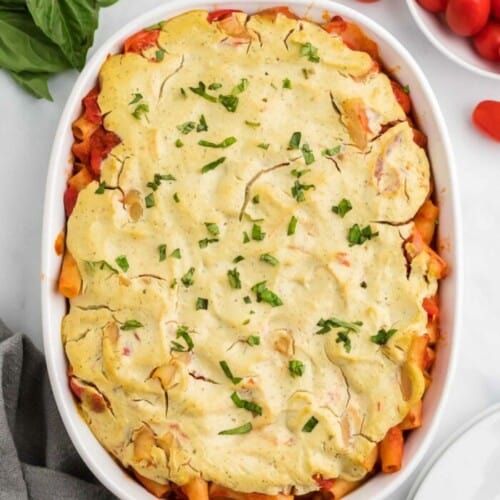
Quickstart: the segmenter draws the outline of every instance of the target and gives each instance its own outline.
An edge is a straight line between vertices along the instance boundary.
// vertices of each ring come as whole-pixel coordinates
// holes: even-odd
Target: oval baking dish
[[[325,1],[317,1],[312,4],[302,1],[291,1],[286,3],[299,15],[320,22],[336,14],[357,24],[378,44],[383,62],[398,80],[409,86],[420,127],[428,136],[428,152],[431,159],[436,197],[440,208],[439,231],[439,252],[450,265],[451,273],[440,285],[441,317],[442,334],[436,364],[433,370],[433,381],[424,399],[423,426],[412,432],[406,442],[403,469],[394,475],[377,475],[351,494],[349,498],[384,498],[402,483],[414,469],[430,444],[441,414],[454,369],[458,340],[457,314],[461,288],[460,237],[456,187],[452,155],[444,122],[434,96],[420,69],[401,44],[375,23],[351,9]],[[63,196],[70,167],[68,159],[73,141],[71,125],[81,111],[81,100],[93,86],[102,63],[108,54],[118,52],[126,38],[143,28],[193,9],[213,10],[213,5],[189,0],[181,2],[174,1],[153,11],[130,23],[107,41],[89,62],[75,85],[62,115],[54,143],[47,181],[43,233],[42,264],[42,305],[45,349],[50,379],[58,407],[69,434],[81,456],[97,477],[114,493],[124,499],[154,498],[122,470],[95,438],[78,411],[67,382],[67,363],[60,335],[61,321],[67,311],[65,299],[56,292],[56,284],[62,259],[54,253],[54,242],[65,225]],[[249,13],[275,5],[270,1],[248,2],[231,2],[221,1],[216,7],[241,9]]]

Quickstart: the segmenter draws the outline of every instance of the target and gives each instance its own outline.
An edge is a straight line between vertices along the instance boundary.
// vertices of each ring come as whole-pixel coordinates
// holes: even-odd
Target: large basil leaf
[[[15,81],[31,94],[38,98],[44,98],[51,101],[53,100],[48,88],[48,81],[49,73],[37,73],[27,72],[15,73],[9,71],[9,73]]]
[[[97,0],[97,3],[99,7],[107,7],[112,5],[116,3],[119,0]],[[15,1],[17,0],[12,0]]]
[[[46,37],[35,25],[29,13],[25,12],[0,9],[0,67],[18,73],[25,71],[39,73],[55,73],[69,68],[70,64],[59,48]]]
[[[87,52],[93,42],[94,32],[98,25],[98,13],[99,9],[96,0],[27,0],[27,6],[36,24],[53,42],[59,46],[73,67],[81,70],[85,63]]]

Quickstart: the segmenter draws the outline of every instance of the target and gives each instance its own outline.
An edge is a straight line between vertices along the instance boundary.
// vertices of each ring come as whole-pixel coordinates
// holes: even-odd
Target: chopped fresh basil
[[[188,134],[195,129],[196,125],[196,123],[192,121],[188,121],[181,124],[176,127],[182,134],[186,135]]]
[[[312,62],[316,63],[320,62],[320,58],[318,55],[318,49],[315,47],[309,42],[306,43],[301,45],[300,52],[301,55],[307,57],[310,62]]]
[[[128,271],[129,267],[129,264],[126,256],[125,255],[121,255],[115,259],[116,264],[125,272]]]
[[[166,260],[167,249],[167,245],[166,244],[162,244],[158,246],[159,257],[159,261],[161,262]]]
[[[305,432],[310,433],[315,428],[319,421],[318,420],[316,417],[312,416],[304,425],[302,429],[302,432]]]
[[[245,231],[243,234],[243,242],[244,244],[250,242],[250,239],[248,233]]]
[[[248,325],[250,323],[250,319],[247,319],[243,321],[242,325]]]
[[[218,101],[216,97],[211,95],[206,92],[206,86],[203,82],[199,81],[198,87],[189,87],[189,88],[192,92],[209,101],[214,103]]]
[[[333,317],[328,319],[320,319],[316,325],[322,328],[314,333],[319,334],[325,334],[330,332],[334,328],[343,328],[349,331],[352,331],[356,333],[360,332],[360,328],[363,324],[361,321],[349,322]]]
[[[227,378],[229,378],[234,385],[238,384],[244,379],[242,378],[233,376],[233,375],[226,361],[225,362],[224,360],[219,362],[220,366]]]
[[[350,247],[357,245],[362,245],[365,241],[370,240],[375,237],[380,233],[376,232],[373,232],[372,228],[369,225],[363,228],[362,228],[357,224],[355,224],[349,229],[347,237]]]
[[[298,377],[302,376],[305,370],[305,366],[303,362],[302,361],[293,359],[289,361],[289,366],[288,364],[289,371],[292,377]]]
[[[260,195],[255,195],[252,199],[252,203],[257,204],[261,203],[260,202]]]
[[[96,267],[100,270],[107,270],[115,274],[119,274],[119,271],[113,267],[107,262],[103,260],[99,261],[85,261],[87,266],[90,269],[88,270],[94,272]]]
[[[249,80],[246,78],[242,78],[239,84],[235,86],[232,90],[232,95],[235,95],[241,93],[247,89],[249,85]]]
[[[198,297],[196,303],[195,308],[196,306],[196,310],[207,310],[208,308],[208,299],[204,298]]]
[[[245,119],[245,124],[251,127],[255,128],[260,126],[262,124],[259,122],[254,122],[246,120]]]
[[[361,287],[365,289],[367,288],[367,284],[366,281],[362,281],[360,284]]]
[[[249,433],[253,429],[252,425],[253,424],[249,422],[247,423],[242,425],[238,427],[221,431],[217,434],[222,435],[239,435]]]
[[[331,157],[335,156],[340,152],[341,148],[340,144],[336,146],[331,148],[327,148],[322,151],[322,155],[326,157]]]
[[[314,69],[310,68],[302,68],[302,72],[305,79],[309,79],[309,76],[315,73]]]
[[[294,169],[289,173],[294,176],[298,178],[299,178],[311,171],[311,169],[304,169],[300,170]]]
[[[275,258],[275,257],[268,253],[266,253],[261,255],[259,260],[267,263],[273,266],[275,266],[279,264],[279,260]]]
[[[180,92],[182,96],[182,97],[186,98],[187,97],[186,90],[185,92],[184,88],[180,88]]]
[[[161,181],[176,181],[176,179],[173,175],[169,174],[155,174],[154,177],[154,182],[158,185],[162,184],[161,183]]]
[[[370,337],[371,341],[379,345],[385,345],[388,341],[397,331],[397,329],[391,329],[387,330],[383,329],[380,329],[377,333],[376,335]]]
[[[230,112],[235,112],[238,106],[239,100],[238,96],[232,95],[219,95],[218,101]]]
[[[403,92],[407,94],[411,93],[410,92],[410,88],[409,85],[404,85],[402,88]]]
[[[222,157],[218,159],[203,166],[201,170],[202,174],[204,174],[216,168],[226,160],[226,157]]]
[[[165,54],[165,50],[161,49],[160,49],[155,52],[156,61],[159,62],[163,61]]]
[[[302,135],[301,136],[301,132],[294,132],[291,137],[289,142],[288,149],[293,150],[299,149]]]
[[[209,233],[215,236],[218,236],[220,231],[218,225],[215,223],[209,222],[204,223]]]
[[[155,191],[158,189],[159,185],[154,182],[148,182],[147,185],[147,187],[151,188],[154,192]]]
[[[308,144],[303,144],[302,148],[301,149],[305,163],[308,165],[312,164],[315,160],[314,154],[313,153]]]
[[[244,257],[240,255],[239,255],[233,259],[233,263],[235,263],[235,264],[240,262],[245,259],[244,258]]]
[[[121,325],[120,329],[124,331],[137,330],[135,329],[141,328],[145,325],[136,320],[132,319],[128,320],[127,320]]]
[[[235,137],[231,136],[232,137],[228,137],[219,143],[214,143],[209,141],[201,140],[197,143],[200,145],[205,147],[216,148],[225,148],[229,147],[238,141]]]
[[[173,258],[177,259],[181,259],[181,252],[179,248],[175,248],[177,249],[174,249],[170,256]]]
[[[241,408],[251,412],[255,415],[262,415],[262,407],[250,401],[241,399],[235,391],[231,395],[231,399],[238,408]]]
[[[243,299],[244,303],[246,304],[250,304],[251,302],[251,298],[249,296],[245,296]]]
[[[205,118],[203,114],[201,116],[200,114],[199,122],[196,127],[196,131],[199,132],[206,131],[208,130],[208,126]]]
[[[337,333],[336,343],[343,343],[345,351],[348,353],[352,352],[351,351],[352,346],[350,336],[349,338],[350,331],[346,330],[345,331],[341,331]]]
[[[339,202],[340,203],[336,206],[332,206],[332,212],[333,212],[338,215],[342,218],[352,209],[352,205],[350,201],[344,198]]]
[[[259,336],[252,335],[247,338],[247,343],[251,346],[255,346],[260,345],[260,336]]]
[[[232,288],[236,289],[240,289],[242,288],[239,271],[235,268],[232,270],[228,270],[227,273],[228,281],[231,287]]]
[[[311,184],[308,185],[300,183],[297,179],[291,189],[292,196],[299,202],[301,202],[305,201],[305,196],[304,191],[310,190],[311,189],[315,189],[315,185]]]
[[[295,234],[297,223],[297,218],[294,216],[292,216],[288,225],[287,231],[287,235],[289,236]]]
[[[175,146],[178,148],[180,148],[184,146],[184,144],[181,139],[177,139],[175,142]]]
[[[217,90],[221,88],[222,86],[222,84],[214,82],[215,83],[210,84],[208,87],[209,90]]]
[[[177,328],[176,335],[176,339],[182,338],[185,342],[187,346],[184,346],[178,342],[175,341],[171,341],[171,350],[177,352],[188,352],[193,350],[194,344],[192,339],[188,332],[188,328],[185,326],[181,326]]]
[[[261,226],[257,224],[253,224],[251,232],[251,236],[253,240],[257,241],[261,241],[265,238],[266,234],[265,232],[262,232]]]
[[[257,147],[262,148],[260,149],[268,150],[268,149],[270,145],[269,143],[259,143]]]
[[[145,204],[146,208],[151,208],[155,206],[155,202],[154,193],[151,193],[145,197]]]
[[[177,286],[177,279],[175,278],[173,279],[172,280],[170,284],[170,288],[172,289],[176,287],[174,286]]]
[[[265,302],[269,304],[273,307],[281,306],[283,303],[279,297],[275,293],[268,289],[266,285],[267,281],[263,281],[254,285],[251,289],[256,295],[257,302]]]
[[[292,89],[292,84],[290,79],[286,78],[283,81],[283,88],[288,89]]]
[[[189,287],[193,285],[194,283],[194,277],[195,269],[196,268],[192,267],[182,276],[181,281],[185,287]]]
[[[140,93],[134,93],[133,96],[134,96],[132,100],[129,103],[129,105],[136,104],[143,99],[143,95]]]
[[[174,203],[179,203],[180,201],[179,197],[177,191],[175,194],[174,192],[173,199],[176,202]]]
[[[102,182],[101,182],[95,192],[95,194],[104,194],[106,186],[106,182],[104,181]]]
[[[202,249],[207,248],[209,244],[218,242],[219,240],[216,238],[208,239],[210,238],[204,238],[206,239],[199,240],[198,245],[199,243],[199,248]]]
[[[148,104],[144,103],[141,103],[136,107],[132,113],[133,117],[139,120],[141,117],[149,112],[149,108]]]

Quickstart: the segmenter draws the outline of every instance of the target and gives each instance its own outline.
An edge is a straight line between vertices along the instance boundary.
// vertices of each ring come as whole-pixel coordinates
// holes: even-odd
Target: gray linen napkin
[[[12,334],[0,320],[0,500],[22,500],[26,499],[45,500],[106,500],[116,498],[99,484],[77,454],[67,434],[55,404],[49,383],[43,355],[37,350],[28,338],[19,334]]]

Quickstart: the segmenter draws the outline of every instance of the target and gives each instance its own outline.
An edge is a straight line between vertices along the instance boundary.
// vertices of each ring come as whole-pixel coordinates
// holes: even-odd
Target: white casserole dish
[[[412,432],[405,445],[404,463],[401,472],[391,475],[379,474],[349,496],[351,500],[385,498],[400,485],[416,467],[432,440],[444,407],[456,362],[458,343],[458,313],[460,309],[461,283],[461,236],[459,222],[457,186],[452,152],[444,121],[433,93],[422,72],[405,48],[391,35],[371,20],[351,9],[325,0],[290,0],[286,2],[221,0],[216,5],[198,0],[173,0],[131,22],[103,44],[86,66],[76,83],[63,112],[56,135],[50,160],[45,199],[42,247],[42,304],[44,343],[49,375],[57,405],[67,430],[78,452],[92,471],[105,486],[122,499],[138,500],[153,499],[151,495],[123,471],[94,437],[87,425],[80,416],[67,382],[67,366],[60,333],[61,321],[66,312],[66,301],[56,290],[61,258],[54,252],[54,241],[64,227],[65,221],[63,195],[70,168],[70,149],[73,142],[71,123],[81,112],[81,99],[94,85],[101,65],[108,54],[120,51],[124,40],[130,35],[147,26],[192,9],[238,8],[249,12],[286,3],[298,14],[324,23],[324,14],[339,15],[358,24],[379,46],[382,58],[386,65],[402,83],[410,86],[414,108],[418,111],[419,125],[429,138],[429,153],[432,161],[437,197],[441,211],[439,228],[440,252],[450,265],[451,273],[441,284],[442,337],[433,374],[433,382],[424,399],[424,422],[422,428]]]

